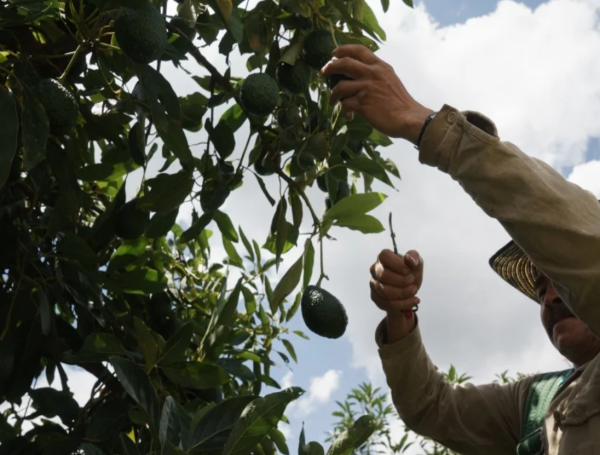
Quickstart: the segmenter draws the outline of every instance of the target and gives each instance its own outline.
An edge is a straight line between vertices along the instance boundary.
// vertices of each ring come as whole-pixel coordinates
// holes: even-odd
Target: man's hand
[[[418,252],[411,250],[403,256],[396,255],[392,250],[383,250],[379,255],[376,263],[372,265],[370,271],[372,277],[370,281],[371,293],[371,298],[379,308],[387,313],[387,343],[393,343],[407,336],[415,328],[415,318],[407,319],[404,315],[403,311],[411,309],[420,303],[420,299],[416,295],[421,286],[423,279],[424,262]]]
[[[390,136],[402,138],[416,144],[422,127],[428,115],[433,112],[416,102],[410,95],[390,65],[380,59],[366,47],[359,45],[345,45],[336,49],[332,55],[337,58],[329,63],[321,70],[326,77],[335,74],[341,74],[353,79],[340,81],[331,92],[330,103],[335,104],[341,101],[343,114],[351,121],[354,112],[361,115],[370,124],[379,131]]]

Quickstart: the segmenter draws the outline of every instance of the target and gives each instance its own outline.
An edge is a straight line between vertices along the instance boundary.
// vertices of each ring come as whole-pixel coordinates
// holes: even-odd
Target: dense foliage
[[[302,290],[311,284],[321,286],[325,278],[322,245],[334,225],[371,233],[384,230],[379,220],[367,214],[386,198],[370,188],[375,178],[391,186],[397,168],[375,150],[392,142],[358,117],[349,123],[328,103],[329,89],[321,74],[307,66],[319,56],[304,48],[304,38],[316,30],[335,44],[361,43],[375,50],[385,36],[366,0],[262,0],[251,5],[235,0],[121,0],[2,0],[0,8],[0,398],[8,406],[0,418],[0,454],[111,454],[188,453],[233,455],[290,453],[276,424],[285,419],[285,406],[303,393],[296,387],[261,396],[263,385],[280,388],[271,376],[277,339],[288,351],[276,353],[285,361],[296,360],[287,325],[299,307]],[[247,239],[235,214],[220,210],[231,192],[239,190],[247,179],[256,179],[273,208],[272,223],[265,225],[263,239]],[[227,59],[233,50],[247,57],[247,70],[270,77],[249,97],[260,106],[251,113],[241,98],[244,74],[221,73],[201,54],[204,46],[216,46]],[[198,91],[179,98],[161,72],[161,65],[179,66],[182,60],[199,63],[192,75],[181,69],[179,77],[197,81]],[[369,419],[359,419],[330,446],[330,455],[347,454],[375,429]],[[69,389],[67,365],[83,368],[98,379],[88,402],[80,407]],[[316,184],[326,193],[328,210],[318,216],[304,190]],[[211,257],[212,227],[219,229],[227,256],[222,262]],[[289,251],[301,253],[276,284],[269,281]],[[234,133],[247,124],[251,132],[242,154],[237,153]],[[194,206],[191,223],[184,229],[177,221],[182,203]],[[203,131],[209,139],[201,151],[191,151],[189,137]],[[125,182],[136,169],[144,173],[139,190],[132,192]],[[299,228],[306,212],[313,230],[300,244]],[[267,190],[266,179],[279,180],[281,191],[275,199]],[[32,388],[42,373],[53,387]],[[316,443],[302,446],[304,452],[323,452]],[[165,162],[158,173],[150,173],[150,163]],[[214,110],[226,106],[225,114],[215,121]],[[313,263],[318,262],[320,273],[313,279]]]

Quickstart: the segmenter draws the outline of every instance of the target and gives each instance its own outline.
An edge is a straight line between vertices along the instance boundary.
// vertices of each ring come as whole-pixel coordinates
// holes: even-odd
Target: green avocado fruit
[[[276,73],[280,87],[292,93],[298,94],[306,91],[310,83],[312,70],[303,59],[299,58],[294,65],[283,62],[278,64]]]
[[[140,64],[148,64],[158,59],[163,53],[167,45],[168,38],[165,20],[159,10],[148,1],[138,8],[122,7],[119,9],[117,17],[114,24],[115,34],[117,40],[123,52],[133,61]]]
[[[254,115],[261,116],[269,115],[275,108],[279,100],[279,88],[276,81],[270,76],[264,73],[252,73],[244,81],[240,90],[241,100],[244,107],[247,111]]]
[[[150,213],[142,210],[138,206],[138,199],[136,198],[123,205],[116,213],[115,226],[115,233],[121,238],[127,240],[132,240],[137,238],[144,234],[150,220]]]
[[[329,30],[322,29],[318,29],[311,32],[304,38],[303,49],[303,55],[304,59],[309,66],[320,71],[324,65],[332,59],[332,53],[335,49],[335,44]]]
[[[78,103],[74,96],[62,85],[56,79],[43,79],[33,87],[34,94],[42,104],[45,110],[50,123],[50,131],[57,136],[62,136],[70,132],[75,126],[77,121],[79,109],[78,108]]]
[[[348,319],[346,311],[344,307],[338,299],[326,290],[316,286],[310,285],[305,288],[302,295],[301,302],[301,309],[303,318],[306,325],[312,332],[320,336],[333,339],[340,338],[345,332],[348,323]]]

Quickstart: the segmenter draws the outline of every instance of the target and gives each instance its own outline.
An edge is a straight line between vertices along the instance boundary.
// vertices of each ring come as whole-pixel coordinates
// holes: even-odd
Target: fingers
[[[413,274],[405,275],[400,275],[386,268],[379,262],[378,262],[371,267],[371,274],[372,278],[380,282],[385,285],[397,287],[401,288],[405,288],[411,285],[415,284],[415,277]]]
[[[347,57],[342,58],[330,61],[322,70],[322,72],[326,77],[334,74],[341,74],[353,79],[359,79],[370,71],[369,66],[358,60]]]
[[[365,84],[363,81],[351,80],[353,81],[345,80],[337,84],[330,94],[330,104],[334,105],[338,102],[354,96],[358,94],[363,88]]]
[[[375,63],[379,61],[378,57],[371,51],[366,47],[362,45],[343,45],[333,51],[333,56],[339,59],[346,57],[349,57],[356,60],[368,65]]]
[[[415,286],[403,287],[401,288],[386,284],[374,278],[370,279],[370,285],[372,292],[374,292],[384,299],[389,301],[402,300],[409,299],[415,297],[416,293],[418,292],[418,288]]]
[[[371,291],[371,298],[379,308],[387,312],[392,311],[401,311],[412,310],[414,306],[420,304],[420,299],[415,297],[402,300],[393,300],[391,301],[383,298],[373,291]]]
[[[421,267],[422,268],[424,264],[423,260],[419,253],[418,252],[414,250],[410,250],[405,254],[404,259],[405,263],[410,267],[412,272],[413,271]]]
[[[411,271],[405,262],[403,257],[395,254],[395,253],[387,248],[380,253],[378,257],[378,261],[387,268],[391,269],[394,272],[403,275],[408,275]]]

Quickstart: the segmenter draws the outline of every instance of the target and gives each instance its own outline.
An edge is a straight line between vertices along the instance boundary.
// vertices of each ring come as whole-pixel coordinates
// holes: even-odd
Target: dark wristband
[[[419,149],[421,141],[426,129],[431,122],[435,117],[437,113],[438,112],[434,112],[429,115],[425,121],[423,126],[420,132],[417,143],[415,146],[416,149]]]

